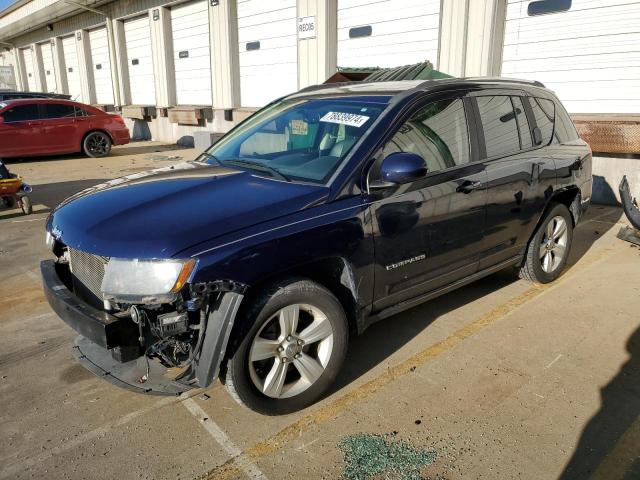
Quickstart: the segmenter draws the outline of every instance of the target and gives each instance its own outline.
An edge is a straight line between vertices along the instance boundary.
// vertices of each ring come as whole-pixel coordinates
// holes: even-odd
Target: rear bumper
[[[56,263],[52,260],[41,261],[41,270],[44,292],[50,306],[61,319],[81,335],[96,344],[106,349],[110,349],[120,346],[130,346],[136,344],[138,335],[136,326],[128,319],[121,319],[102,311],[96,309],[75,296],[60,279],[56,270]]]
[[[122,145],[130,143],[130,134],[128,128],[123,128],[125,129],[117,130],[112,132],[113,142],[114,145]]]

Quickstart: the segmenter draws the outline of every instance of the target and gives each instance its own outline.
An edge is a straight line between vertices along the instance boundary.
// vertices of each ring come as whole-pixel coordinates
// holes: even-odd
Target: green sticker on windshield
[[[309,129],[308,123],[303,120],[295,119],[297,120],[291,120],[290,125],[292,135],[296,135],[307,136]]]

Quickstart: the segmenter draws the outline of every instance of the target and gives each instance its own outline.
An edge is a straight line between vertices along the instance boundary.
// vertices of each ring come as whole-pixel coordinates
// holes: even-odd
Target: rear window
[[[2,115],[6,123],[33,120],[39,119],[39,115],[38,108],[37,104],[30,104],[26,105],[19,105],[4,111]]]
[[[486,153],[487,158],[502,156],[518,151],[520,148],[520,140],[518,131],[518,127],[511,99],[509,96],[484,96],[476,98],[484,134]]]
[[[529,99],[536,123],[541,132],[541,145],[548,145],[551,141],[554,129],[555,111],[554,103],[552,100],[535,97],[530,97]]]

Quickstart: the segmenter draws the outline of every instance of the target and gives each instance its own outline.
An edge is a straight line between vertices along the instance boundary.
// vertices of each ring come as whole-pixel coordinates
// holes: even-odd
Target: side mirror
[[[371,187],[380,188],[409,183],[424,177],[428,171],[425,160],[419,155],[413,153],[398,152],[388,155],[382,162],[380,173],[381,181]]]

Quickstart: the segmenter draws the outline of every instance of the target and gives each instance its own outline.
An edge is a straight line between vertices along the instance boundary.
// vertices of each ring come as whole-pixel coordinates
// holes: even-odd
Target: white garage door
[[[545,3],[539,2],[509,0],[507,14],[502,70],[502,76],[539,80],[556,92],[570,113],[640,113],[640,1],[578,0],[571,2],[552,2],[570,4],[569,10],[541,15],[529,15],[530,5],[533,13]]]
[[[21,52],[25,68],[27,79],[27,87],[28,91],[37,91],[37,85],[35,76],[34,59],[33,53],[30,48],[21,49]]]
[[[130,90],[131,94],[131,103],[135,105],[150,105],[152,106],[156,104],[154,71],[153,66],[151,36],[149,16],[145,16],[124,21],[124,26]]]
[[[241,102],[243,106],[260,107],[276,98],[296,91],[298,83],[297,63],[296,0],[274,0],[267,2],[263,0],[246,0],[238,3],[239,53],[241,89]]]
[[[62,39],[62,44],[68,88],[68,94],[71,95],[71,99],[82,102],[85,101],[82,96],[81,82],[79,68],[79,63],[77,53],[76,40],[75,36],[70,36]]]
[[[43,65],[45,81],[45,85],[43,86],[43,90],[50,93],[57,93],[57,87],[53,51],[50,41],[38,45],[42,56]]]
[[[108,43],[106,26],[89,32],[89,39],[96,96],[96,101],[98,104],[111,105],[114,103],[114,96],[112,82]]]
[[[2,52],[0,55],[0,89],[9,89],[13,90],[17,89],[16,80],[16,74],[14,64],[14,57],[12,52]]]
[[[209,43],[209,32],[208,5],[207,1],[198,1],[171,7],[171,16],[177,100],[178,105],[212,105],[210,48]]]
[[[372,2],[368,0],[338,0],[338,67],[394,67],[428,61],[437,67],[439,36],[440,12],[440,0],[388,0]]]

